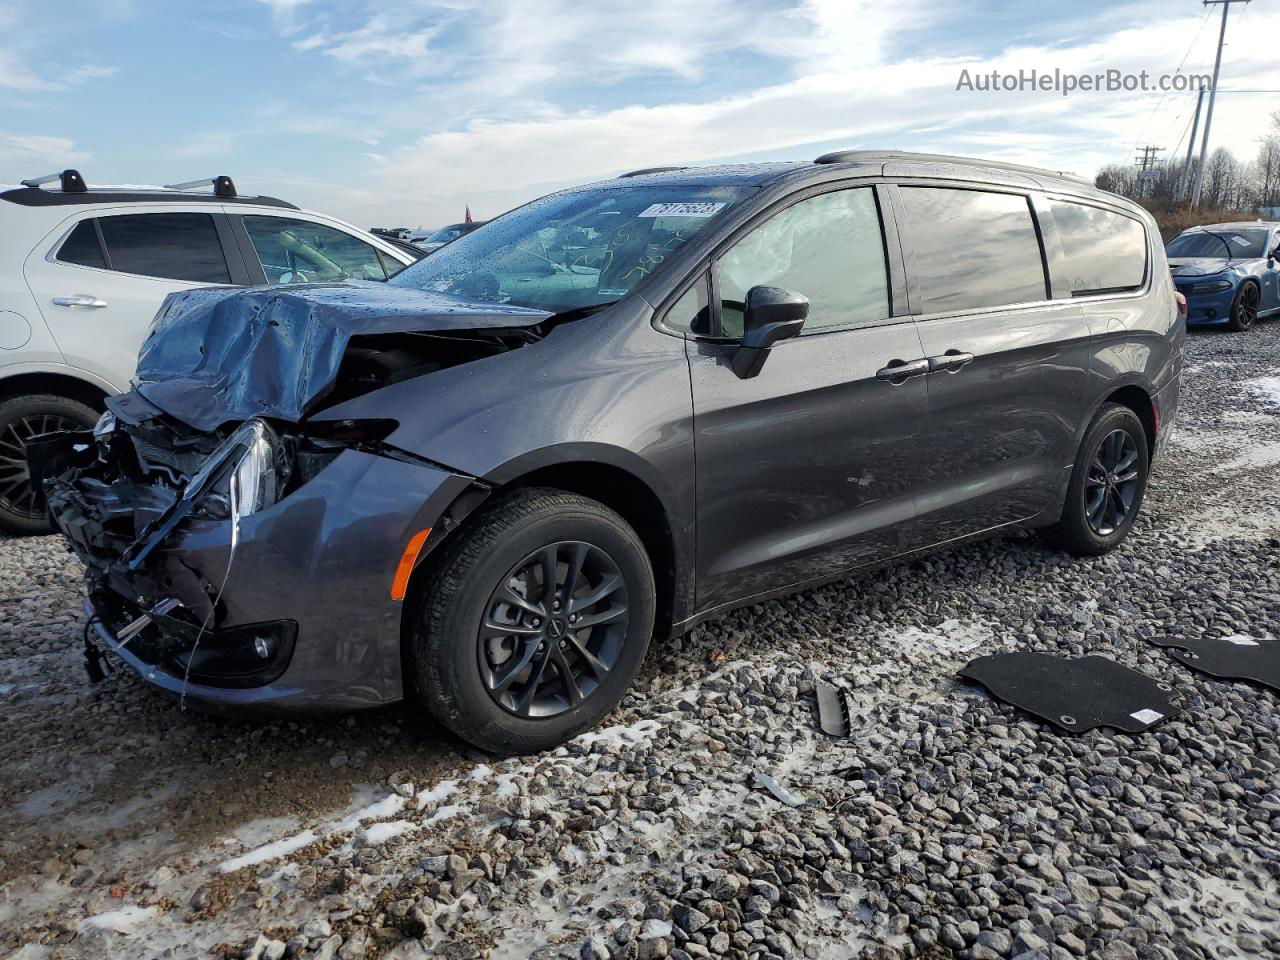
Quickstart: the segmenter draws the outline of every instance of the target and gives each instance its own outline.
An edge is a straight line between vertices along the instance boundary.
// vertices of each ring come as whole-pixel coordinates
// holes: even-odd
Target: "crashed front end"
[[[400,622],[402,603],[391,589],[401,560],[416,532],[432,527],[472,480],[379,445],[387,424],[339,422],[312,429],[255,418],[220,433],[197,432],[166,416],[134,393],[117,399],[93,433],[62,434],[42,441],[32,450],[32,467],[43,475],[51,514],[86,569],[86,606],[91,618],[86,652],[92,676],[104,655],[116,655],[158,687],[210,704],[256,704],[341,709],[382,704],[402,697]]]

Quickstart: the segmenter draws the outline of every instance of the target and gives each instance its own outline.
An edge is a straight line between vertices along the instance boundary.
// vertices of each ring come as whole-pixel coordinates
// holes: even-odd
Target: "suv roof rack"
[[[1085,178],[1070,172],[1007,162],[938,154],[917,153],[902,151],[842,150],[828,153],[815,159],[813,163],[824,164],[882,160],[901,160],[923,162],[952,163],[991,168],[1035,175],[1047,175],[1093,185]]]
[[[643,168],[627,172],[619,175],[619,178],[626,178],[658,173],[671,172],[690,169],[688,166],[657,166],[655,167]]]
[[[78,170],[67,169],[61,172],[23,180],[22,187],[0,191],[0,199],[22,206],[38,207],[111,202],[173,202],[177,201],[232,202],[296,209],[296,205],[270,196],[240,196],[231,178],[225,175],[162,186],[116,186],[106,185],[90,188]],[[188,191],[205,186],[212,186],[212,192],[184,195]],[[43,190],[43,185],[59,182],[61,190]]]
[[[230,177],[225,175],[165,185],[164,189],[182,192],[200,187],[212,185],[214,195],[223,198],[234,198],[238,196],[234,183]]]
[[[22,185],[31,188],[38,188],[44,184],[59,180],[62,191],[68,193],[83,193],[87,191],[87,186],[79,171],[72,169],[66,169],[61,172],[28,179],[21,181]]]

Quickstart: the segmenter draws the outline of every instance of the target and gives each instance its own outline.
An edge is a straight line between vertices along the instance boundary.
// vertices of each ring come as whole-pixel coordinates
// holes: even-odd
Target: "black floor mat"
[[[1168,654],[1188,667],[1220,679],[1248,680],[1280,691],[1280,640],[1260,640],[1239,636],[1225,638],[1213,638],[1150,640],[1154,644],[1165,648]]]
[[[1180,711],[1170,687],[1105,657],[1094,656],[1072,659],[1031,652],[1013,652],[980,657],[972,661],[959,671],[959,675],[982,684],[998,699],[1008,702],[1069,732],[1081,732],[1104,725],[1128,732],[1139,732]]]

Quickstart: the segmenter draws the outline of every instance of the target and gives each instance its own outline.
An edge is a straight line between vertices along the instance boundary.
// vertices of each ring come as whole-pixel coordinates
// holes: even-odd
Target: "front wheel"
[[[1229,319],[1229,326],[1232,331],[1242,332],[1251,328],[1257,320],[1259,308],[1260,296],[1258,287],[1249,281],[1241,285],[1234,298]]]
[[[467,742],[494,753],[531,753],[555,747],[595,725],[617,705],[643,661],[654,623],[655,591],[651,563],[637,534],[620,516],[594,500],[556,490],[527,488],[489,503],[443,547],[422,585],[422,602],[410,646],[413,681],[420,700],[437,720]]]
[[[1149,453],[1146,432],[1139,418],[1127,407],[1109,402],[1098,411],[1085,434],[1070,480],[1062,517],[1055,525],[1043,529],[1042,535],[1049,543],[1077,556],[1097,556],[1111,551],[1127,537],[1135,521],[1144,497],[1149,471]]]
[[[43,493],[31,483],[26,457],[26,443],[38,435],[60,431],[92,429],[98,418],[98,413],[83,403],[63,396],[42,394],[14,397],[0,402],[0,530],[18,534],[48,533],[52,530]]]

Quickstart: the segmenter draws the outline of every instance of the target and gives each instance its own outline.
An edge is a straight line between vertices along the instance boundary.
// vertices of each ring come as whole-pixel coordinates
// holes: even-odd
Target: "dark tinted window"
[[[923,299],[922,310],[926,313],[959,311],[1046,300],[1046,283],[1039,241],[1027,198],[1023,196],[946,188],[903,187],[901,192],[907,216],[906,241],[913,250],[916,278]]]
[[[57,260],[92,267],[105,268],[106,265],[93,220],[89,219],[80,222],[64,242],[57,255]]]
[[[869,187],[831,192],[806,199],[777,213],[740,240],[718,260],[722,334],[735,338],[743,335],[743,310],[748,290],[757,285],[777,286],[805,295],[811,304],[803,332],[867,323],[889,316],[888,284],[881,225],[874,193]]]
[[[207,283],[230,283],[230,277],[213,219],[210,215],[199,213],[159,213],[102,217],[99,221],[113,270],[152,277]]]
[[[1235,230],[1228,228],[1215,228],[1185,232],[1172,240],[1166,246],[1167,256],[1180,258],[1195,257],[1230,259],[1265,257],[1270,252],[1266,250],[1268,235],[1266,230]]]
[[[1052,199],[1049,203],[1062,245],[1065,257],[1064,275],[1056,277],[1058,291],[1064,287],[1074,296],[1141,287],[1146,273],[1147,253],[1146,233],[1142,224],[1132,218],[1091,206]]]

